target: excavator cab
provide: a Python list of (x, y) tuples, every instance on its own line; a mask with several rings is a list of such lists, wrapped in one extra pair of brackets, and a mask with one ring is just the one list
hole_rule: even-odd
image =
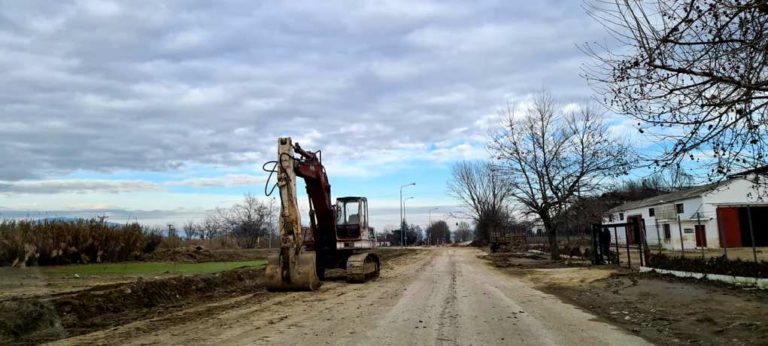
[(337, 219), (337, 225), (336, 229), (337, 235), (338, 242), (353, 242), (363, 240), (369, 238), (367, 197), (343, 197), (337, 199), (336, 207)]

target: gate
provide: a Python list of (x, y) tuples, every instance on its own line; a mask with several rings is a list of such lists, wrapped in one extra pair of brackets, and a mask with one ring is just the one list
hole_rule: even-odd
[[(635, 249), (641, 266), (645, 265), (650, 254), (646, 240), (645, 222), (641, 217), (631, 219), (626, 223), (603, 224), (595, 225), (592, 232), (594, 253), (593, 264), (604, 264), (606, 259), (608, 263), (619, 265), (621, 264), (620, 255), (626, 251), (627, 267), (631, 268), (632, 264), (632, 253)], [(620, 244), (618, 238), (621, 231), (624, 236), (624, 244)], [(606, 233), (610, 234), (609, 238)]]

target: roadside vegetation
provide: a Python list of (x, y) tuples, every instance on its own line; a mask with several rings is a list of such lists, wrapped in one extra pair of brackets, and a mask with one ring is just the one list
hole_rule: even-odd
[(751, 261), (744, 261), (740, 259), (730, 260), (723, 257), (698, 258), (676, 257), (669, 256), (662, 254), (652, 254), (649, 258), (649, 266), (653, 268), (709, 274), (714, 274), (749, 277), (768, 278), (768, 262), (764, 261), (757, 262)]
[(115, 225), (107, 224), (95, 219), (79, 219), (77, 220), (0, 220), (0, 265), (7, 266), (52, 265), (99, 262), (119, 262), (139, 259), (142, 254), (154, 251), (162, 240), (150, 233), (143, 232), (139, 224)]
[[(180, 233), (172, 224), (166, 229), (155, 226), (143, 226), (137, 223), (120, 224), (105, 222), (105, 218), (79, 219), (14, 219), (0, 220), (0, 266), (11, 266), (16, 267), (121, 262), (147, 260), (162, 261), (166, 259), (175, 260), (190, 253), (174, 253), (181, 248), (193, 248), (198, 251), (191, 256), (193, 260), (215, 261), (217, 257), (203, 251), (209, 249), (253, 249), (267, 246), (269, 237), (274, 233), (276, 209), (273, 203), (260, 201), (248, 193), (241, 202), (228, 209), (219, 209), (199, 223), (187, 222)], [(246, 256), (229, 256), (226, 260), (251, 259)]]
[[(96, 277), (127, 277), (165, 275), (180, 275), (213, 273), (242, 267), (259, 268), (264, 267), (266, 260), (255, 260), (249, 261), (204, 262), (198, 263), (160, 262), (135, 262), (67, 265), (61, 266), (48, 266), (35, 269), (35, 275), (46, 277), (75, 277), (79, 278)], [(6, 275), (11, 275), (14, 271), (7, 268), (0, 268), (0, 272)]]

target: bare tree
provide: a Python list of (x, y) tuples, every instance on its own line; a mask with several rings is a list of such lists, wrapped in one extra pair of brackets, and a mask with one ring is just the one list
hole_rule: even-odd
[(464, 221), (458, 223), (456, 231), (454, 231), (454, 242), (465, 242), (471, 240), (472, 236), (472, 230), (470, 224)]
[(449, 193), (460, 201), (468, 211), (467, 214), (476, 222), (476, 238), (487, 242), (490, 230), (497, 227), (503, 227), (507, 218), (506, 206), (511, 196), (511, 189), (504, 181), (497, 170), (488, 162), (473, 162), (464, 161), (454, 164), (452, 170), (452, 176), (448, 183)]
[(202, 230), (199, 225), (194, 222), (193, 220), (189, 220), (184, 224), (182, 228), (184, 232), (184, 239), (188, 241), (197, 238), (202, 239)]
[(535, 215), (542, 221), (548, 234), (552, 258), (559, 258), (556, 217), (580, 196), (599, 191), (604, 178), (626, 174), (630, 166), (630, 151), (628, 146), (611, 137), (600, 116), (590, 106), (584, 106), (577, 112), (565, 114), (560, 113), (556, 104), (548, 93), (541, 93), (534, 100), (532, 105), (517, 115), (509, 106), (505, 113), (506, 118), (499, 132), (490, 143), (489, 148), (498, 159), (499, 168), (503, 173), (510, 196), (524, 208), (524, 212)]
[(201, 239), (212, 239), (218, 236), (222, 235), (223, 231), (226, 227), (222, 223), (218, 217), (217, 219), (217, 215), (207, 215), (204, 219), (199, 226)]
[(269, 235), (274, 226), (276, 214), (276, 210), (273, 199), (266, 202), (261, 201), (251, 194), (245, 194), (242, 202), (237, 204), (227, 211), (221, 210), (218, 211), (219, 216), (225, 221), (230, 233), (234, 235), (239, 245), (245, 248), (254, 248), (258, 246), (261, 238)]
[(615, 49), (592, 45), (585, 47), (596, 59), (598, 65), (586, 68), (587, 77), (601, 94), (606, 95), (605, 103), (618, 112), (626, 114), (637, 120), (640, 132), (651, 131), (670, 143), (667, 149), (652, 161), (662, 167), (677, 164), (686, 159), (694, 161), (706, 168), (709, 180), (718, 180), (737, 171), (761, 167), (766, 164), (768, 116), (768, 3), (764, 0), (656, 0), (650, 1), (604, 0), (594, 2), (590, 12), (618, 41), (619, 47)]

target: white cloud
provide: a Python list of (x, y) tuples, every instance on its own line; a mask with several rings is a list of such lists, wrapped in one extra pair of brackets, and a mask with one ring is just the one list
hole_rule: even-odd
[(65, 192), (79, 193), (100, 192), (117, 193), (122, 192), (135, 191), (156, 190), (159, 188), (156, 184), (144, 181), (132, 180), (45, 180), (41, 181), (32, 181), (0, 182), (0, 193), (4, 193), (49, 194), (55, 194)]
[(262, 186), (266, 181), (266, 176), (258, 176), (241, 174), (239, 175), (227, 175), (218, 177), (204, 178), (194, 178), (177, 181), (173, 181), (165, 183), (162, 185), (171, 186), (203, 187), (223, 187), (246, 186)]
[[(0, 97), (0, 183), (4, 192), (0, 203), (13, 204), (9, 195), (53, 193), (61, 197), (77, 191), (154, 193), (178, 186), (243, 186), (260, 181), (258, 176), (240, 176), (243, 168), (258, 170), (263, 162), (274, 158), (276, 137), (287, 135), (311, 150), (322, 149), (330, 174), (337, 176), (379, 176), (397, 172), (413, 160), (438, 163), (482, 157), (488, 134), (499, 121), (496, 110), (507, 102), (524, 102), (530, 93), (546, 86), (564, 100), (580, 100), (591, 93), (579, 76), (578, 64), (589, 59), (574, 46), (604, 33), (583, 11), (578, 2), (558, 1), (525, 2), (484, 0), (471, 3), (434, 1), (295, 1), (265, 4), (241, 0), (223, 2), (130, 2), (105, 1), (9, 2), (0, 7)], [(167, 174), (186, 177), (170, 183), (114, 181), (62, 181), (73, 172), (97, 172), (103, 176), (124, 171)], [(197, 178), (184, 175), (199, 166), (216, 167), (219, 177)]]

